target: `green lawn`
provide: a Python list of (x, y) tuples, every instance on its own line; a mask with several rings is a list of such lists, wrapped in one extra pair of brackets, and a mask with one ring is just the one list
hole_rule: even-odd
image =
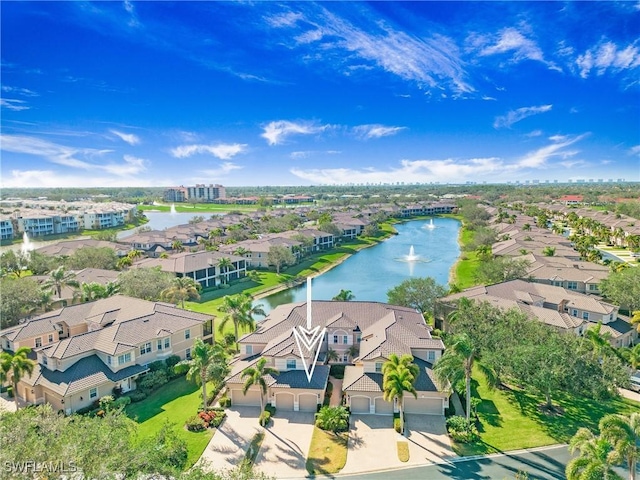
[(310, 448), (306, 463), (306, 468), (309, 473), (314, 474), (321, 474), (325, 475), (339, 472), (345, 466), (347, 455), (347, 449), (348, 433), (342, 433), (336, 434), (319, 429), (318, 427), (314, 427)]
[(590, 399), (573, 397), (566, 395), (555, 398), (553, 404), (564, 409), (564, 415), (549, 415), (540, 411), (539, 406), (544, 403), (544, 397), (529, 394), (516, 388), (511, 390), (489, 389), (483, 376), (476, 369), (473, 379), (473, 396), (483, 399), (478, 408), (480, 423), (479, 430), (482, 440), (473, 444), (464, 444), (454, 443), (454, 450), (460, 455), (471, 455), (492, 453), (568, 442), (579, 427), (586, 427), (596, 431), (599, 420), (605, 415), (612, 413), (628, 414), (639, 409), (640, 404), (623, 398), (600, 402)]
[(174, 425), (178, 435), (186, 441), (188, 449), (188, 460), (187, 467), (191, 467), (200, 457), (207, 445), (213, 434), (213, 430), (208, 429), (202, 432), (190, 432), (184, 428), (184, 424), (187, 419), (197, 413), (198, 407), (202, 404), (201, 389), (192, 382), (188, 382), (183, 376), (171, 381), (144, 400), (127, 406), (125, 411), (127, 415), (138, 422), (138, 435), (141, 442), (154, 436), (167, 421)]
[(464, 247), (472, 243), (475, 235), (474, 231), (467, 230), (463, 227), (462, 227), (459, 240), (462, 252), (461, 251), (461, 256), (454, 268), (454, 282), (459, 288), (464, 289), (471, 287), (477, 284), (476, 277), (476, 272), (479, 266), (479, 262), (475, 251), (464, 251)]

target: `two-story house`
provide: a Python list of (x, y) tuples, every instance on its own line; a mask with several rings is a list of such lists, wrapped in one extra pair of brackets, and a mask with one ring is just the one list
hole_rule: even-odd
[[(440, 339), (431, 337), (431, 331), (420, 313), (412, 309), (375, 302), (312, 301), (312, 327), (326, 328), (317, 363), (309, 382), (292, 329), (306, 325), (307, 315), (306, 303), (286, 304), (275, 308), (256, 330), (240, 338), (240, 355), (233, 364), (227, 386), (233, 405), (260, 405), (260, 391), (256, 385), (243, 394), (243, 369), (255, 364), (261, 357), (267, 359), (267, 364), (279, 370), (279, 375), (268, 376), (266, 401), (282, 410), (315, 412), (323, 400), (330, 368), (325, 362), (330, 348), (342, 355), (342, 360), (349, 360), (350, 364), (346, 366), (343, 387), (347, 404), (353, 413), (392, 414), (398, 407), (384, 400), (382, 390), (382, 366), (393, 353), (399, 355), (410, 354), (421, 371), (415, 383), (419, 398), (408, 395), (405, 400), (409, 412), (442, 415), (448, 404), (448, 394), (437, 387), (433, 380), (432, 364), (442, 355), (445, 346)], [(309, 356), (304, 358), (307, 365), (314, 360)]]
[(32, 374), (23, 376), (15, 393), (19, 399), (28, 404), (49, 403), (55, 409), (69, 414), (91, 404), (102, 396), (111, 395), (116, 386), (125, 392), (136, 388), (136, 379), (148, 370), (147, 364), (175, 355), (182, 359), (190, 358), (194, 340), (199, 337), (211, 342), (213, 332), (212, 318), (207, 315), (186, 311), (165, 303), (153, 302), (117, 295), (106, 299), (66, 307), (39, 317), (19, 326), (0, 332), (3, 349), (14, 350), (22, 346), (32, 347), (37, 363)]

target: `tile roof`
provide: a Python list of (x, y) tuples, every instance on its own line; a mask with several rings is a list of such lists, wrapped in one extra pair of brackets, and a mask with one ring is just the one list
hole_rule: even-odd
[(201, 251), (199, 252), (184, 252), (172, 255), (167, 258), (148, 258), (137, 262), (133, 265), (138, 268), (153, 268), (159, 265), (164, 272), (179, 273), (187, 273), (209, 268), (215, 267), (222, 258), (227, 258), (233, 262), (237, 262), (245, 260), (246, 258), (225, 253), (210, 251)]
[[(342, 389), (346, 392), (356, 391), (373, 392), (383, 392), (383, 373), (364, 372), (363, 366), (346, 366)], [(419, 373), (414, 385), (416, 391), (439, 391), (433, 371), (433, 364), (414, 357), (413, 363), (417, 365), (419, 369)]]

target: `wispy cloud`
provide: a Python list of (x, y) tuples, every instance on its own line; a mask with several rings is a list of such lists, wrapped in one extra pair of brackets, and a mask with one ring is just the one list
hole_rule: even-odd
[(201, 170), (200, 173), (212, 177), (223, 177), (227, 175), (233, 171), (236, 170), (242, 169), (243, 167), (237, 164), (230, 162), (222, 162), (218, 168)]
[(31, 109), (24, 100), (16, 99), (0, 98), (0, 106), (1, 106), (9, 110), (16, 111), (21, 111)]
[[(81, 148), (62, 145), (34, 137), (17, 135), (1, 135), (0, 149), (7, 152), (36, 156), (49, 162), (66, 167), (88, 171), (103, 171), (113, 175), (122, 176), (131, 176), (139, 174), (146, 170), (146, 161), (135, 157), (125, 156), (123, 163), (105, 161), (103, 157), (113, 151), (90, 148)], [(100, 163), (93, 162), (94, 158), (100, 158)]]
[(375, 138), (379, 138), (394, 135), (407, 127), (387, 126), (376, 124), (370, 124), (366, 125), (360, 125), (353, 128), (354, 133), (360, 138), (368, 139)]
[(133, 146), (138, 144), (140, 143), (140, 139), (137, 135), (133, 134), (129, 134), (115, 130), (111, 129), (110, 132), (118, 137), (123, 141)]
[(629, 154), (634, 155), (640, 156), (640, 145), (635, 145), (629, 149)]
[(610, 41), (606, 41), (588, 50), (583, 54), (578, 56), (575, 62), (579, 68), (581, 78), (587, 78), (594, 69), (599, 77), (609, 71), (616, 73), (624, 70), (636, 68), (640, 66), (640, 51), (638, 47), (638, 41), (623, 48)]
[(81, 185), (88, 187), (139, 187), (163, 185), (169, 185), (173, 183), (170, 179), (153, 178), (148, 176), (118, 176), (102, 175), (98, 172), (92, 173), (92, 175), (80, 174), (71, 174), (50, 170), (40, 170), (36, 169), (28, 170), (23, 170), (15, 169), (3, 175), (3, 186), (7, 188), (32, 188), (36, 187), (45, 188), (74, 187)]
[(198, 144), (182, 145), (172, 149), (171, 154), (177, 158), (186, 158), (196, 154), (202, 154), (204, 153), (212, 155), (222, 160), (230, 159), (236, 155), (245, 151), (247, 145), (238, 143), (228, 144), (219, 143), (214, 145)]
[(284, 142), (287, 137), (296, 134), (302, 135), (317, 134), (329, 128), (329, 125), (321, 125), (311, 122), (294, 122), (283, 120), (278, 121), (273, 121), (263, 126), (263, 132), (260, 136), (266, 139), (269, 145), (278, 145)]
[(455, 92), (470, 92), (475, 89), (468, 83), (458, 48), (453, 40), (440, 34), (433, 34), (428, 37), (415, 36), (396, 29), (376, 16), (371, 20), (365, 14), (358, 17), (367, 25), (360, 27), (320, 6), (320, 11), (305, 15), (304, 19), (298, 19), (289, 25), (299, 32), (294, 38), (298, 46), (316, 47), (320, 53), (316, 55), (307, 55), (306, 59), (315, 59), (326, 62), (334, 53), (335, 67), (347, 74), (353, 73), (352, 67), (365, 68), (377, 67), (404, 80), (415, 82), (421, 87), (450, 86)]
[(338, 184), (361, 183), (386, 184), (400, 182), (418, 183), (439, 182), (449, 182), (458, 183), (462, 181), (484, 179), (495, 181), (501, 178), (511, 179), (516, 173), (533, 169), (541, 169), (549, 167), (551, 158), (557, 158), (560, 166), (583, 161), (571, 159), (580, 152), (566, 148), (584, 138), (587, 134), (570, 137), (555, 136), (548, 139), (551, 143), (522, 157), (509, 160), (496, 157), (461, 159), (449, 159), (401, 160), (397, 168), (381, 169), (373, 167), (359, 168), (329, 168), (307, 169), (296, 167), (289, 170), (293, 175), (308, 181), (321, 184)]
[(498, 33), (494, 35), (472, 35), (468, 41), (475, 47), (479, 49), (478, 55), (483, 56), (487, 56), (499, 54), (510, 54), (513, 61), (518, 62), (525, 60), (532, 60), (544, 62), (544, 57), (542, 51), (536, 42), (525, 36), (525, 34), (516, 28), (510, 27), (502, 30)]
[(307, 158), (311, 156), (324, 155), (334, 155), (341, 154), (341, 151), (333, 150), (328, 150), (326, 151), (295, 151), (290, 153), (290, 158), (294, 160), (298, 160)]
[(283, 14), (269, 16), (265, 17), (265, 21), (272, 27), (277, 28), (294, 26), (298, 21), (303, 19), (303, 14), (296, 12), (288, 12)]
[(494, 128), (508, 128), (512, 125), (528, 117), (550, 111), (552, 109), (552, 105), (544, 105), (538, 106), (524, 107), (510, 111), (505, 115), (497, 117), (496, 118), (493, 124)]
[(39, 94), (31, 90), (24, 88), (15, 87), (4, 85), (2, 87), (2, 91), (5, 92), (23, 96), (30, 97), (35, 97), (39, 96)]

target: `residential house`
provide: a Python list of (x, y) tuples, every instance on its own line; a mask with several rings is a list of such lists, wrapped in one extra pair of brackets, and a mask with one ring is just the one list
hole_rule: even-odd
[(69, 414), (88, 406), (103, 396), (112, 394), (115, 387), (125, 392), (136, 388), (136, 379), (148, 370), (148, 364), (175, 355), (182, 359), (189, 358), (195, 337), (211, 342), (213, 334), (212, 318), (208, 315), (187, 311), (165, 303), (153, 302), (117, 295), (106, 299), (66, 307), (37, 317), (21, 325), (0, 331), (0, 340), (3, 349), (13, 351), (23, 346), (33, 347), (37, 364), (31, 375), (25, 375), (18, 384), (17, 393), (19, 399), (29, 404), (50, 403), (54, 409)]
[(128, 245), (113, 242), (90, 239), (80, 239), (76, 240), (66, 240), (62, 241), (36, 249), (37, 252), (49, 256), (72, 256), (78, 249), (86, 247), (101, 248), (112, 248), (116, 253), (116, 255), (121, 257), (126, 255), (130, 249)]
[[(439, 338), (434, 338), (420, 313), (412, 309), (375, 302), (312, 301), (312, 327), (326, 328), (326, 334), (321, 343), (319, 358), (310, 381), (308, 381), (292, 329), (307, 325), (307, 304), (303, 303), (281, 305), (273, 310), (266, 319), (258, 324), (258, 328), (240, 339), (240, 356), (234, 363), (226, 385), (234, 405), (260, 405), (260, 392), (257, 387), (251, 387), (245, 396), (242, 391), (244, 369), (255, 364), (259, 358), (267, 358), (267, 364), (277, 369), (280, 374), (267, 377), (268, 391), (265, 400), (281, 410), (305, 411), (314, 412), (323, 400), (329, 373), (326, 360), (329, 349), (337, 351), (341, 363), (347, 363), (343, 386), (346, 402), (353, 413), (370, 413), (390, 416), (398, 406), (384, 400), (382, 386), (382, 366), (394, 352), (398, 355), (411, 354), (420, 371), (415, 385), (418, 395), (417, 399), (410, 395), (405, 395), (405, 409), (412, 413), (443, 415), (448, 403), (448, 394), (438, 388), (434, 380), (432, 366), (442, 354), (445, 346)], [(304, 358), (308, 366), (313, 360), (308, 353)]]
[(260, 239), (253, 239), (241, 241), (234, 244), (224, 245), (220, 246), (219, 251), (228, 254), (232, 253), (240, 248), (244, 248), (247, 252), (244, 256), (248, 262), (248, 267), (257, 268), (265, 268), (269, 267), (268, 255), (272, 246), (281, 246), (289, 249), (297, 259), (300, 255), (299, 251), (302, 246), (302, 242), (277, 234), (262, 235)]

